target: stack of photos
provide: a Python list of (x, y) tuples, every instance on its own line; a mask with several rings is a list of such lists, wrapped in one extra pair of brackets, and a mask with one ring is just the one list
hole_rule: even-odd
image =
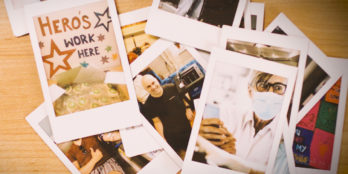
[(312, 42), (282, 13), (263, 32), (265, 4), (246, 0), (154, 0), (152, 6), (118, 15), (115, 0), (4, 0), (14, 35), (18, 37), (29, 32), (45, 102), (25, 118), (43, 140), (72, 173), (110, 174), (159, 173), (315, 173), (325, 174), (337, 172), (348, 84), (348, 76), (345, 70), (348, 61), (330, 59)]

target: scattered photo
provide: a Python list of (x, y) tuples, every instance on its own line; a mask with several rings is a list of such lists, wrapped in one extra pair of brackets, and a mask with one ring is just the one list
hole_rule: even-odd
[(200, 97), (203, 82), (205, 75), (205, 69), (201, 59), (195, 50), (179, 44), (175, 44), (168, 42), (165, 46), (155, 45), (149, 49), (157, 54), (149, 55), (143, 55), (136, 60), (131, 66), (134, 79), (133, 81), (140, 109), (141, 112), (157, 131), (183, 160), (184, 158), (191, 130), (191, 126), (196, 112), (193, 102), (193, 100)]
[[(113, 27), (110, 23), (111, 19), (109, 15), (109, 10), (105, 2), (85, 5), (81, 9), (85, 12), (80, 19), (69, 9), (34, 17), (34, 23), (38, 39), (45, 70), (49, 85), (55, 84), (65, 90), (65, 93), (58, 98), (54, 103), (56, 116), (60, 116), (76, 112), (124, 101), (130, 99), (126, 88), (126, 84), (118, 84), (104, 83), (106, 73), (110, 71), (122, 72), (122, 67)], [(101, 21), (106, 17), (107, 21)], [(73, 16), (69, 21), (69, 16)], [(58, 19), (62, 17), (61, 22)], [(73, 30), (78, 30), (78, 33)]]
[(239, 0), (182, 0), (160, 0), (159, 9), (181, 16), (196, 20), (213, 25), (221, 27), (223, 25), (232, 25), (234, 20), (235, 15), (238, 7)]
[[(254, 58), (247, 55), (216, 49), (211, 53), (211, 65), (208, 70), (207, 78), (202, 91), (206, 96), (202, 97), (199, 109), (202, 113), (197, 120), (203, 119), (196, 123), (197, 132), (192, 132), (189, 149), (194, 151), (192, 161), (244, 173), (264, 173), (268, 170), (272, 170), (274, 161), (276, 157), (274, 151), (278, 151), (279, 142), (281, 137), (282, 127), (286, 117), (286, 113), (288, 108), (294, 83), (296, 68), (289, 66)], [(276, 66), (283, 66), (281, 67), (274, 68)], [(197, 139), (193, 139), (196, 135)], [(272, 64), (265, 66), (268, 63)]]
[[(124, 52), (123, 41), (118, 21), (112, 21), (111, 17), (112, 11), (105, 0), (101, 1), (92, 0), (87, 2), (82, 0), (71, 2), (66, 1), (62, 2), (51, 0), (46, 3), (39, 3), (26, 6), (27, 18), (27, 22), (38, 68), (45, 100), (49, 102), (47, 108), (51, 123), (54, 137), (57, 142), (62, 142), (94, 134), (98, 132), (102, 132), (129, 127), (140, 124), (140, 118), (137, 110), (131, 111), (126, 108), (136, 107), (135, 95), (132, 97), (131, 77)], [(75, 125), (83, 121), (84, 123), (81, 129), (86, 131), (75, 131)], [(71, 130), (72, 134), (65, 134), (66, 130)], [(107, 122), (115, 122), (114, 126)]]
[(247, 4), (247, 0), (154, 0), (146, 28), (146, 33), (159, 37), (207, 51), (211, 51), (212, 48), (218, 44), (219, 35), (222, 25), (234, 26), (239, 27)]
[(132, 157), (129, 157), (125, 154), (122, 139), (119, 131), (113, 131), (70, 141), (57, 144), (53, 141), (50, 126), (47, 115), (45, 112), (44, 105), (42, 105), (26, 118), (26, 119), (45, 142), (60, 159), (69, 170), (73, 173), (109, 174), (110, 173), (126, 174), (145, 173), (152, 173), (159, 170), (164, 170), (160, 168), (158, 160), (160, 160), (168, 166), (167, 170), (172, 171), (173, 163), (167, 155), (162, 149), (148, 153), (143, 154)]

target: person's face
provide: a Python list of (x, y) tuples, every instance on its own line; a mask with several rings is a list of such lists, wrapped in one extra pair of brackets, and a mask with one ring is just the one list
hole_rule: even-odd
[(272, 92), (279, 95), (284, 95), (286, 90), (287, 79), (283, 77), (274, 75), (272, 77), (265, 81), (258, 81), (250, 88), (249, 89), (250, 96), (253, 97), (253, 93), (256, 92)]
[(255, 81), (252, 87), (249, 87), (249, 92), (251, 97), (253, 110), (256, 117), (264, 121), (273, 119), (281, 111), (283, 99), (286, 89), (287, 79), (279, 76), (274, 76), (276, 75), (270, 76), (270, 77), (267, 75), (263, 78), (258, 79), (256, 82)]
[(121, 137), (119, 131), (113, 131), (115, 132), (111, 132), (102, 134), (102, 137), (105, 142), (113, 142), (120, 141), (121, 139)]
[(163, 91), (163, 89), (159, 83), (154, 77), (148, 76), (144, 76), (142, 80), (142, 84), (144, 89), (149, 93), (150, 93), (151, 96), (156, 97), (160, 97), (162, 95)]

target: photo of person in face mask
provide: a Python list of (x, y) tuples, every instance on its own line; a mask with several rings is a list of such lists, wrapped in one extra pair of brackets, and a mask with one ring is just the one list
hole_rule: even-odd
[[(223, 102), (218, 104), (218, 117), (203, 117), (200, 128), (199, 135), (221, 149), (246, 161), (259, 164), (266, 166), (269, 159), (272, 146), (276, 131), (277, 126), (280, 119), (280, 112), (281, 110), (285, 92), (287, 88), (287, 79), (283, 77), (258, 71), (252, 71), (247, 85), (247, 92), (245, 92), (249, 99), (249, 105), (244, 109), (241, 107), (233, 107), (230, 105)], [(227, 164), (223, 166), (232, 169), (234, 168)], [(242, 100), (239, 98), (235, 98), (235, 103)], [(250, 165), (250, 171), (255, 171)], [(197, 146), (199, 146), (199, 142), (197, 142)], [(194, 160), (197, 156), (194, 155)], [(200, 152), (205, 151), (201, 149)], [(205, 154), (208, 156), (211, 154)]]

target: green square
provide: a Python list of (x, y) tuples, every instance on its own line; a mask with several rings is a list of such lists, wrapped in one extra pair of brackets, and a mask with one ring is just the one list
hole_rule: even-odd
[(323, 98), (322, 97), (320, 106), (317, 120), (316, 124), (316, 128), (318, 128), (331, 133), (333, 134), (335, 133), (335, 129), (337, 116), (338, 105), (336, 104), (330, 103), (325, 101), (325, 98)]

